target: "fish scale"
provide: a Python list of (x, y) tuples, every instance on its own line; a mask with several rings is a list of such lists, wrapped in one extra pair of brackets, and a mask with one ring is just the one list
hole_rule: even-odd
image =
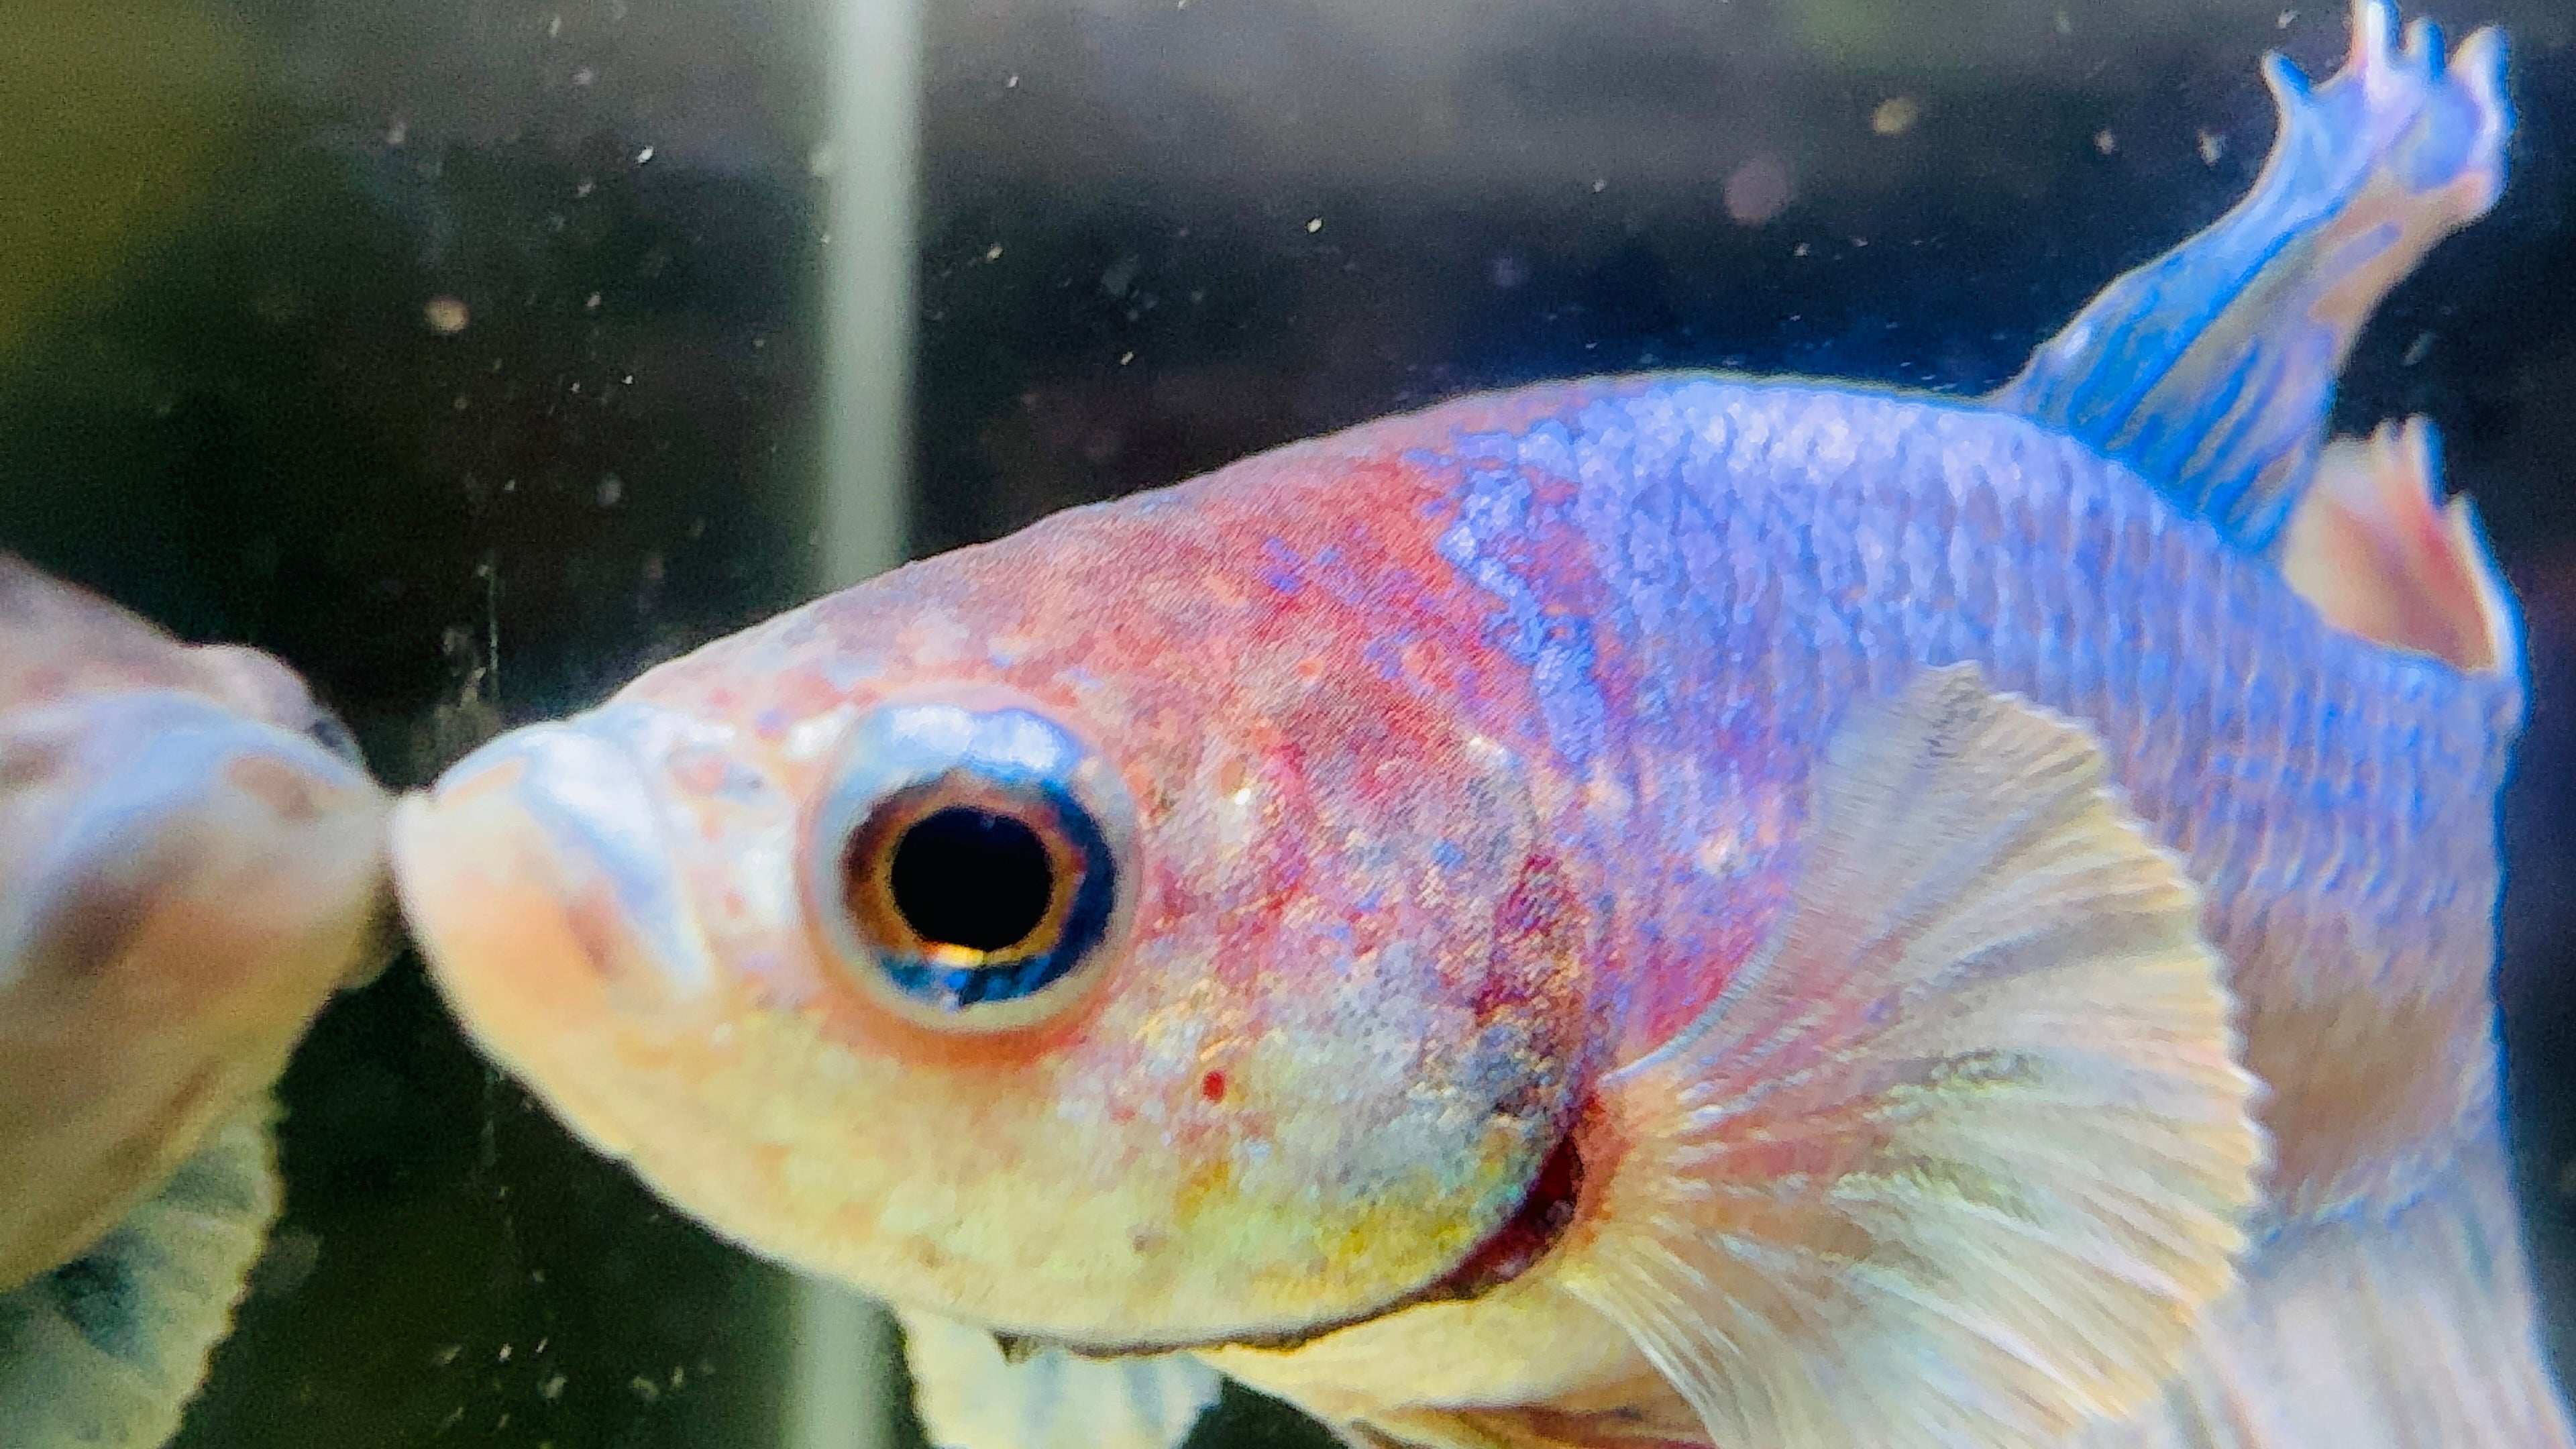
[[(2484, 988), (2494, 953), (2495, 797), (2524, 704), (2518, 680), (2386, 650), (2327, 628), (2273, 571), (2120, 467), (2031, 425), (1969, 406), (1710, 378), (1588, 387), (1567, 393), (1533, 442), (1494, 433), (1450, 439), (1445, 409), (1346, 437), (1354, 454), (1513, 459), (1513, 473), (1468, 472), (1451, 533), (1480, 539), (1458, 566), (1496, 597), (1495, 628), (1577, 598), (1610, 600), (1591, 617), (1619, 637), (1602, 655), (1629, 668), (1541, 711), (1560, 759), (1579, 772), (1602, 757), (1599, 698), (1632, 686), (1661, 704), (1633, 712), (1613, 761), (1699, 757), (1732, 734), (1767, 768), (1727, 798), (1647, 823), (1661, 849), (1687, 857), (1709, 833), (1796, 813), (1809, 761), (1853, 699), (1881, 692), (1898, 669), (1976, 661), (2003, 687), (2091, 723), (2109, 741), (2121, 785), (2206, 888), (2212, 938), (2245, 969), (2272, 972), (2304, 998)], [(1795, 869), (1774, 850), (1736, 847), (1735, 879), (1713, 886), (1733, 918), (1716, 948), (1673, 929), (1702, 912), (1693, 898), (1638, 907), (1678, 955), (1699, 965), (1693, 993), (1658, 1006), (1639, 1038), (1654, 1042), (1723, 986), (1724, 940), (1759, 939), (1781, 903), (1755, 885)], [(1650, 455), (1679, 461), (1594, 471), (1580, 511), (1480, 506), (1496, 488), (1538, 494), (1601, 435), (1623, 456), (1660, 431), (1716, 442), (1701, 451), (1659, 443)], [(1634, 571), (1628, 535), (1646, 520), (1674, 553), (1745, 561), (1689, 577)], [(2370, 923), (2374, 950), (2303, 950), (2308, 934), (2346, 919)], [(1903, 589), (1870, 586), (1870, 559), (1911, 555), (1931, 565)], [(1583, 560), (1591, 579), (1551, 579), (1511, 565), (1520, 557)], [(1629, 500), (1673, 498), (1670, 514)], [(1514, 525), (1476, 534), (1483, 516)], [(1593, 679), (1590, 661), (1561, 677)]]

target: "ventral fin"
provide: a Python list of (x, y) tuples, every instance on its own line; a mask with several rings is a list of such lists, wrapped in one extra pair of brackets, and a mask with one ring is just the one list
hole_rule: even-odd
[(216, 1344), (229, 1330), (237, 1301), (282, 1200), (266, 1100), (214, 1130), (167, 1184), (80, 1258), (0, 1295), (0, 1424), (12, 1449), (155, 1449), (174, 1435)]
[(2383, 424), (2369, 439), (2337, 438), (2321, 454), (2314, 483), (2295, 509), (2281, 543), (2280, 565), (2286, 580), (2334, 626), (2378, 643), (2439, 658), (2466, 672), (2489, 672), (2518, 654), (2508, 599), (2465, 498), (2443, 505), (2436, 435), (2427, 419), (2417, 417), (2400, 424)]
[(2074, 434), (2130, 466), (2251, 551), (2269, 548), (2309, 480), (2324, 437), (2337, 371), (2371, 311), (2440, 238), (2484, 214), (2500, 192), (2511, 114), (2503, 89), (2505, 41), (2493, 28), (2475, 33), (2446, 59), (2438, 30), (2419, 20), (2396, 47), (2396, 8), (2386, 0), (2355, 0), (2351, 56), (2342, 70), (2314, 90), (2283, 57), (2267, 56), (2265, 74), (2281, 114), (2273, 151), (2251, 193), (2221, 219), (2172, 251), (2113, 282), (1989, 401)]
[(1015, 1340), (1009, 1355), (991, 1333), (917, 1310), (896, 1309), (915, 1390), (915, 1407), (930, 1443), (938, 1449), (1176, 1449), (1218, 1393), (1222, 1377), (1198, 1360), (1181, 1354), (1094, 1360), (1028, 1340)]
[(1619, 1144), (1590, 1217), (1597, 1234), (1562, 1270), (1569, 1289), (1622, 1326), (1703, 1420), (1710, 1443), (1793, 1449), (2040, 1449), (2090, 1420), (2122, 1417), (2147, 1402), (2179, 1363), (2208, 1305), (2228, 1289), (2264, 1150), (2248, 1112), (2257, 1086), (2235, 1061), (2223, 961), (2199, 934), (2196, 888), (2119, 806), (2098, 745), (2083, 728), (1988, 690), (1972, 666), (1924, 672), (1902, 695), (1859, 711), (1831, 744), (1814, 783), (1800, 872), (1784, 929), (1689, 1030), (1610, 1079), (1601, 1097), (1606, 1140)]

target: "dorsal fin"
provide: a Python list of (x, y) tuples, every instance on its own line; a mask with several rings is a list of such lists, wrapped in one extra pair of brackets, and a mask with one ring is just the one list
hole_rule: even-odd
[(2438, 30), (2419, 20), (2394, 48), (2395, 7), (2386, 0), (2356, 0), (2349, 62), (2315, 90), (2279, 55), (2266, 56), (2265, 73), (2282, 118), (2273, 150), (2251, 193), (2217, 222), (2165, 255), (2115, 280), (1989, 401), (2078, 436), (2136, 470), (2251, 551), (2269, 548), (2314, 472), (2341, 363), (2372, 309), (2441, 237), (2484, 214), (2500, 192), (2511, 117), (2503, 92), (2504, 40), (2495, 29), (2478, 30), (2446, 62)]

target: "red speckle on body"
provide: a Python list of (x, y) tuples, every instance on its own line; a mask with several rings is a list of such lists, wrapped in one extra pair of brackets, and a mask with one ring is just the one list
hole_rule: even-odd
[(1201, 1078), (1200, 1091), (1204, 1099), (1212, 1103), (1220, 1102), (1225, 1098), (1227, 1091), (1227, 1079), (1224, 1073), (1219, 1071), (1210, 1071)]

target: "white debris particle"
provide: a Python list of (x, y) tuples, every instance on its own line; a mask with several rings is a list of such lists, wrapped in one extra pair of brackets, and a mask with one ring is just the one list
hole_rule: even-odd
[(2093, 139), (2093, 143), (2098, 152), (2107, 157), (2118, 150), (2118, 141), (2113, 131), (2108, 128), (2104, 128), (2096, 133)]
[(654, 158), (655, 150), (653, 146), (648, 145), (641, 148), (635, 158), (638, 165), (650, 162)]
[(1323, 220), (1320, 216), (1307, 220), (1305, 228), (1310, 234), (1320, 232), (1323, 225)]
[(423, 304), (424, 321), (431, 331), (442, 336), (452, 336), (466, 329), (470, 319), (469, 309), (464, 301), (451, 295), (440, 295)]
[(1898, 136), (1911, 129), (1920, 117), (1921, 110), (1920, 103), (1910, 96), (1896, 96), (1883, 101), (1872, 113), (1871, 128), (1878, 135), (1888, 137)]
[(990, 245), (984, 255), (984, 260), (989, 262), (998, 260), (1003, 255), (1003, 247), (1001, 243), (995, 242)]
[(2197, 135), (2197, 150), (2203, 164), (2214, 167), (2225, 154), (2225, 138), (2219, 133), (2203, 128)]
[(1776, 218), (1787, 205), (1793, 193), (1791, 177), (1784, 163), (1773, 156), (1757, 156), (1738, 166), (1727, 178), (1723, 193), (1724, 206), (1731, 220), (1740, 225), (1759, 226)]

